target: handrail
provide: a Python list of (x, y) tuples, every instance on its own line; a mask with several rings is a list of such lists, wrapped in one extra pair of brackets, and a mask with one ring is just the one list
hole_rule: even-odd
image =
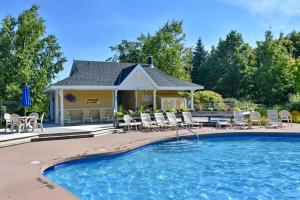
[[(197, 135), (197, 139), (199, 142), (200, 139), (199, 134), (198, 134), (190, 129), (190, 128), (182, 126), (182, 128), (183, 128), (194, 134), (196, 137)], [(179, 130), (178, 132), (179, 129), (177, 124), (176, 129), (176, 137), (178, 142), (180, 138), (180, 142), (181, 140), (181, 139), (179, 135)]]

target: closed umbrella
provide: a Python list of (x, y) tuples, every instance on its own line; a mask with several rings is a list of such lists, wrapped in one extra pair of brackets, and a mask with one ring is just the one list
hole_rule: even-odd
[(25, 84), (22, 91), (21, 106), (24, 107), (25, 111), (25, 117), (26, 115), (26, 107), (29, 107), (31, 105), (30, 92), (29, 88), (27, 84)]

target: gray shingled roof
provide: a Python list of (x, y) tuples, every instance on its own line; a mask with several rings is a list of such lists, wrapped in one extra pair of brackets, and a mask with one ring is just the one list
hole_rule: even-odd
[[(53, 86), (79, 86), (77, 85), (86, 86), (118, 86), (131, 72), (138, 64), (134, 63), (121, 63), (111, 62), (89, 61), (84, 61), (74, 60), (70, 76), (52, 85)], [(202, 87), (202, 86), (175, 78), (164, 73), (155, 67), (151, 68), (144, 64), (141, 65), (146, 72), (153, 80), (158, 86), (165, 87)]]

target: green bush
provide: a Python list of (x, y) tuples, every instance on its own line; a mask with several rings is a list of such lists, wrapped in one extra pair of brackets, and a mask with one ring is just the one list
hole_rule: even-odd
[(215, 103), (219, 103), (223, 102), (222, 96), (219, 94), (212, 91), (207, 90), (205, 91), (201, 91), (197, 92), (194, 94), (194, 98), (195, 104), (200, 104)]
[(117, 117), (122, 117), (123, 115), (123, 113), (121, 112), (116, 112), (115, 115), (115, 117), (119, 118)]
[(297, 95), (293, 95), (289, 96), (289, 103), (288, 107), (290, 111), (300, 111), (300, 94), (295, 94)]

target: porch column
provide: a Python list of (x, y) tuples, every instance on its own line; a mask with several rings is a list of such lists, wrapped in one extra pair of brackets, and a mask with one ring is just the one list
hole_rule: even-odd
[(61, 126), (64, 126), (64, 102), (63, 99), (64, 101), (63, 95), (63, 91), (61, 88), (60, 93), (60, 120)]
[(114, 90), (113, 93), (114, 108), (114, 113), (116, 113), (118, 108), (117, 109), (118, 105), (118, 97), (117, 99), (118, 90)]
[(138, 108), (138, 92), (139, 91), (135, 90), (135, 110), (139, 109)]
[(193, 112), (194, 108), (194, 90), (191, 90), (191, 109)]
[(51, 120), (53, 120), (53, 107), (54, 109), (53, 102), (53, 97), (54, 99), (53, 94), (55, 93), (49, 93), (49, 115)]
[(59, 121), (58, 118), (59, 120), (58, 115), (58, 92), (59, 91), (55, 90), (55, 123), (59, 123)]
[(153, 111), (155, 111), (157, 107), (156, 102), (156, 90), (153, 90)]

